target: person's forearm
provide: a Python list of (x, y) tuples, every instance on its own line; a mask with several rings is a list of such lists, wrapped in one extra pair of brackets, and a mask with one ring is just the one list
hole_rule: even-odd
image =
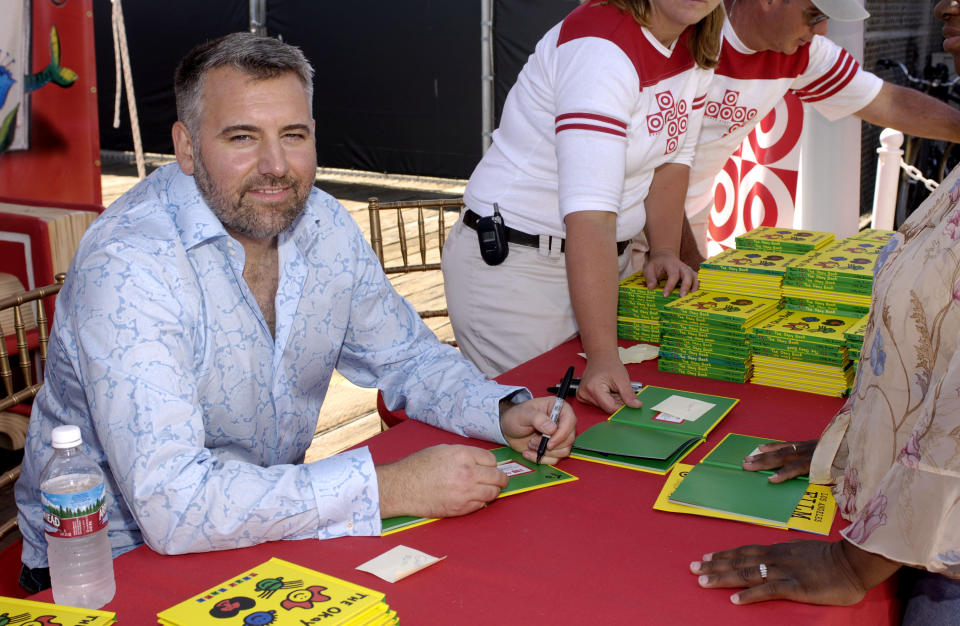
[(684, 214), (683, 207), (689, 180), (690, 167), (675, 163), (668, 163), (656, 168), (644, 205), (646, 212), (646, 232), (651, 256), (661, 252), (669, 252), (679, 257)]
[(859, 581), (865, 592), (881, 583), (900, 569), (901, 564), (876, 554), (864, 550), (843, 539), (838, 542), (837, 547), (843, 558), (849, 566), (852, 573)]
[(585, 352), (592, 358), (617, 354), (616, 319), (618, 270), (616, 250), (616, 214), (596, 211), (584, 211), (568, 215), (565, 221), (566, 229), (565, 253), (568, 283), (574, 312)]
[(686, 214), (684, 214), (682, 222), (681, 241), (679, 256), (680, 260), (689, 266), (694, 270), (698, 270), (701, 262), (705, 259), (699, 248), (699, 243), (694, 235)]
[(868, 105), (855, 114), (862, 119), (877, 126), (894, 128), (908, 135), (951, 141), (960, 143), (960, 111), (937, 99), (917, 90), (885, 82), (880, 92)]

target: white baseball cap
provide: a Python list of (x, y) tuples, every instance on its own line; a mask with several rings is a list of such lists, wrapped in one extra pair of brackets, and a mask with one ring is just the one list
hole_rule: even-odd
[(836, 21), (847, 22), (861, 21), (869, 17), (870, 15), (858, 0), (811, 0), (813, 4), (829, 18)]

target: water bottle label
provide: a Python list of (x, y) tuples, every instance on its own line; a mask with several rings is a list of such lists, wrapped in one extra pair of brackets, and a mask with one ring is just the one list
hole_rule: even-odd
[(41, 490), (41, 496), (45, 529), (48, 535), (64, 538), (78, 537), (95, 533), (107, 526), (107, 507), (105, 506), (104, 485), (100, 484), (89, 490), (65, 494), (49, 493)]

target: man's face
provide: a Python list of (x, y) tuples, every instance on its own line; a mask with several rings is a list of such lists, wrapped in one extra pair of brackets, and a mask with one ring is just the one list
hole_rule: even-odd
[(306, 93), (295, 73), (288, 73), (273, 79), (257, 80), (233, 68), (221, 67), (209, 72), (204, 85), (202, 113), (196, 137), (191, 136), (180, 121), (173, 127), (178, 162), (184, 173), (194, 176), (199, 189), (206, 202), (229, 231), (257, 239), (271, 238), (289, 227), (303, 209), (315, 177), (316, 161), (314, 126)]
[(771, 50), (788, 54), (793, 54), (802, 46), (811, 41), (815, 34), (825, 35), (827, 31), (827, 20), (821, 11), (809, 0), (773, 0), (773, 3), (768, 5), (765, 28), (766, 33), (759, 35), (765, 39), (765, 50)]
[(935, 13), (936, 17), (944, 22), (944, 25), (942, 33), (944, 38), (943, 49), (954, 57), (955, 70), (960, 74), (960, 2), (957, 0), (940, 0), (935, 8)]

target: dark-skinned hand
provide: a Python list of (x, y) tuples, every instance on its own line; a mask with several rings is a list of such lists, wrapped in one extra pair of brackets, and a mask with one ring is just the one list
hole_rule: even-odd
[(781, 468), (769, 478), (771, 483), (780, 483), (795, 477), (809, 473), (812, 456), (818, 440), (769, 443), (759, 446), (760, 453), (745, 457), (742, 464), (743, 469), (749, 471), (767, 470)]
[[(844, 540), (836, 542), (814, 541), (798, 541), (767, 546), (753, 545), (704, 555), (703, 560), (690, 563), (690, 571), (699, 576), (698, 585), (707, 588), (748, 588), (732, 595), (730, 600), (735, 604), (747, 604), (776, 599), (826, 605), (852, 605), (860, 601), (868, 590), (888, 577), (901, 566), (897, 563), (860, 549)], [(760, 563), (766, 564), (766, 579), (761, 574)]]

